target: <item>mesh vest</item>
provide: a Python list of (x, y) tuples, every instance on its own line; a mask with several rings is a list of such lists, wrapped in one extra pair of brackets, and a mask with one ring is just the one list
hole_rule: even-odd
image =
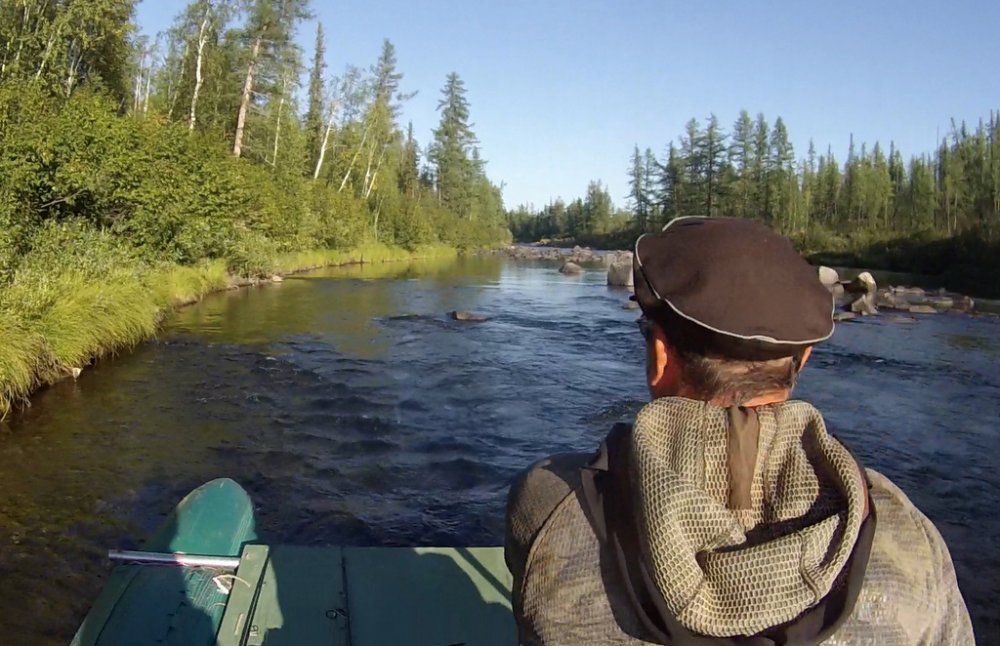
[[(821, 416), (811, 405), (794, 401), (758, 409), (759, 439), (751, 478), (738, 485), (746, 490), (742, 509), (731, 509), (733, 481), (727, 462), (731, 417), (727, 410), (690, 400), (664, 398), (642, 409), (628, 438), (631, 500), (619, 502), (634, 517), (638, 543), (634, 560), (646, 571), (646, 582), (691, 644), (732, 644), (817, 643), (806, 641), (762, 641), (761, 634), (774, 634), (774, 627), (791, 624), (847, 585), (846, 574), (867, 513), (877, 518), (855, 600), (823, 644), (973, 644), (971, 627), (947, 549), (936, 529), (887, 478), (869, 469), (863, 477), (849, 452), (827, 433)], [(515, 580), (515, 612), (524, 644), (681, 644), (651, 623), (614, 548), (593, 517), (593, 507), (583, 486), (576, 486), (556, 504), (534, 534), (520, 577)], [(530, 500), (534, 492), (520, 491), (521, 500)]]

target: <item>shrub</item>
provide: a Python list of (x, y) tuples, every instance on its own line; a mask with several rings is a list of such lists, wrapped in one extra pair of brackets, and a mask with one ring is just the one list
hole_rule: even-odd
[(259, 233), (246, 230), (242, 230), (235, 235), (226, 253), (227, 268), (231, 273), (249, 278), (269, 276), (275, 267), (275, 250), (273, 244), (266, 237)]

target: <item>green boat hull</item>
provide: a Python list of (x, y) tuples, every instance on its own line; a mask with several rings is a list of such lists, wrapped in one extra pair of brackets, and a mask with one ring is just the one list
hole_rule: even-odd
[[(140, 644), (188, 645), (213, 644), (228, 598), (212, 580), (221, 570), (157, 565), (124, 564), (116, 567), (72, 641), (73, 646)], [(216, 479), (194, 490), (179, 503), (160, 528), (144, 545), (145, 551), (232, 556), (239, 556), (244, 545), (256, 539), (252, 501), (240, 485), (229, 479)]]
[[(511, 579), (500, 547), (438, 548), (378, 548), (271, 546), (255, 544), (252, 502), (232, 479), (208, 482), (185, 498), (157, 534), (144, 547), (148, 551), (241, 557), (235, 574), (217, 569), (150, 565), (126, 565), (117, 567), (73, 640), (73, 645), (108, 644), (162, 644), (175, 645), (266, 646), (325, 644), (331, 646), (377, 646), (397, 644), (439, 646), (460, 644), (485, 646), (515, 644), (516, 637), (511, 608)], [(216, 579), (233, 586), (227, 594), (218, 588)]]

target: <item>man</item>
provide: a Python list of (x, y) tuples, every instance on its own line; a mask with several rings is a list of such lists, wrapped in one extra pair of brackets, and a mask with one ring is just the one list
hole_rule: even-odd
[(787, 399), (813, 345), (833, 334), (833, 298), (786, 239), (753, 221), (722, 218), (679, 218), (658, 234), (639, 237), (634, 254), (635, 297), (644, 313), (639, 323), (646, 340), (646, 374), (653, 401), (640, 411), (633, 426), (616, 425), (596, 455), (560, 454), (535, 464), (514, 483), (508, 500), (506, 558), (514, 579), (514, 608), (521, 644), (658, 644), (685, 645), (858, 644), (972, 644), (973, 633), (948, 550), (936, 528), (884, 475), (861, 467), (849, 451), (826, 431), (821, 414), (808, 403)]

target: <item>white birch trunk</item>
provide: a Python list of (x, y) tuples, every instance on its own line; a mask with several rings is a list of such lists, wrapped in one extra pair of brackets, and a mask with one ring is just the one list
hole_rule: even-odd
[(282, 79), (282, 89), (277, 112), (275, 132), (272, 157), (272, 166), (276, 167), (278, 157), (281, 126), (281, 118), (283, 107), (285, 100), (285, 95), (287, 87), (287, 76)]
[(246, 120), (247, 112), (252, 91), (255, 68), (262, 40), (262, 36), (258, 36), (254, 42), (248, 67), (242, 94), (241, 102), (239, 110), (233, 150), (233, 155), (240, 158), (242, 150), (242, 143)]
[(367, 199), (374, 190), (379, 170), (384, 159), (387, 146), (383, 146), (377, 162), (373, 171), (372, 170), (370, 181), (365, 191), (365, 198)]
[(328, 114), (326, 125), (313, 175), (313, 180), (317, 179), (321, 171), (330, 136), (332, 131), (339, 102), (336, 100), (332, 100)]
[(141, 101), (145, 68), (146, 51), (145, 48), (142, 52), (139, 64), (139, 68), (134, 87), (133, 106), (133, 114), (137, 114), (141, 105)]
[(67, 73), (66, 88), (66, 97), (69, 98), (77, 79), (77, 73), (82, 54), (80, 55), (73, 56), (72, 53), (75, 49), (76, 41), (74, 40), (70, 48), (71, 55), (70, 56)]
[(372, 124), (370, 123), (364, 131), (362, 139), (354, 156), (353, 157), (349, 166), (338, 189), (338, 192), (342, 192), (352, 172), (355, 163), (363, 150), (369, 134)]
[(207, 42), (207, 36), (206, 32), (209, 24), (209, 9), (206, 8), (199, 30), (198, 45), (195, 70), (195, 81), (190, 108), (188, 130), (193, 132), (196, 122), (196, 109), (200, 91), (203, 83), (202, 66), (204, 48)]
[(35, 76), (35, 80), (38, 80), (42, 74), (50, 56), (56, 38), (58, 37), (60, 29), (58, 27), (55, 32), (50, 36), (46, 46), (46, 48), (41, 60)]
[(148, 113), (149, 106), (151, 89), (151, 81), (153, 69), (152, 60), (151, 60), (147, 71), (146, 82), (142, 112), (145, 117)]

